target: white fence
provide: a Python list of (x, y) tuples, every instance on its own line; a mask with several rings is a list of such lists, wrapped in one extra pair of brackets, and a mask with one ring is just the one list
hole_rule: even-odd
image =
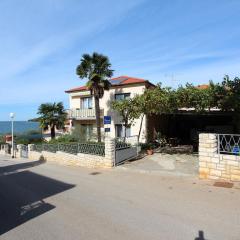
[(236, 155), (240, 155), (240, 135), (234, 134), (217, 134), (217, 140), (218, 150), (218, 154), (225, 154)]

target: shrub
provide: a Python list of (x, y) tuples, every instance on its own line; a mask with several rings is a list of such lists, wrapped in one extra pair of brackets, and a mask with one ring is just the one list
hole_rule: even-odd
[(64, 143), (68, 143), (77, 142), (77, 139), (73, 136), (70, 134), (65, 134), (58, 137), (59, 138), (52, 139), (48, 142), (51, 144)]
[(142, 150), (145, 150), (154, 149), (158, 147), (160, 145), (154, 142), (155, 143), (151, 142), (148, 142), (150, 143), (141, 143), (140, 145)]

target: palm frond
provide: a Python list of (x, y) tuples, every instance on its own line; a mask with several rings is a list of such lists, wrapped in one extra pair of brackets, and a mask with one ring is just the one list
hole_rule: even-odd
[(111, 69), (111, 64), (107, 56), (94, 52), (92, 55), (86, 54), (83, 55), (80, 61), (80, 63), (77, 67), (76, 71), (77, 75), (81, 78), (87, 78), (90, 80), (94, 74), (101, 76), (101, 78), (111, 78), (113, 75), (113, 71), (115, 71)]
[(41, 104), (38, 109), (38, 114), (40, 115), (39, 119), (40, 125), (42, 129), (47, 130), (49, 126), (64, 127), (66, 119), (67, 119), (67, 114), (64, 109), (63, 103), (61, 102), (57, 103), (53, 102), (55, 103), (49, 103)]

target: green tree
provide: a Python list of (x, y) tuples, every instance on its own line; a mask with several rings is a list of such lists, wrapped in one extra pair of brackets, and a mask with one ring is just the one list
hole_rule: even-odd
[(134, 99), (123, 99), (125, 100), (121, 100), (112, 102), (112, 108), (117, 111), (120, 115), (121, 116), (125, 131), (124, 132), (124, 140), (126, 137), (126, 132), (127, 128), (131, 127), (134, 122), (135, 119), (140, 117), (141, 112), (139, 111), (139, 107), (136, 100)]
[(86, 85), (87, 87), (90, 91), (94, 98), (95, 104), (96, 121), (97, 129), (97, 138), (98, 142), (101, 142), (101, 127), (100, 112), (99, 99), (103, 97), (104, 93), (104, 90), (109, 90), (110, 85), (112, 84), (107, 80), (113, 76), (113, 70), (111, 69), (111, 65), (109, 60), (108, 57), (94, 52), (92, 55), (86, 54), (83, 55), (80, 61), (80, 63), (77, 67), (76, 72), (78, 76), (82, 79), (87, 78), (88, 80), (87, 84)]
[[(144, 116), (152, 115), (156, 114), (171, 113), (177, 109), (176, 105), (175, 92), (170, 88), (162, 88), (160, 83), (155, 88), (147, 89), (142, 95), (138, 95), (131, 99), (127, 99), (120, 101), (116, 101), (112, 103), (112, 107), (119, 112), (123, 122), (126, 130), (126, 127), (130, 127), (134, 122), (137, 118), (141, 118), (138, 136), (138, 141), (140, 138)], [(126, 132), (125, 134), (124, 136), (126, 136)]]
[(4, 135), (0, 135), (0, 144), (5, 144), (5, 139)]
[(141, 119), (138, 137), (138, 141), (139, 140), (141, 133), (144, 116), (157, 115), (155, 114), (171, 113), (177, 110), (175, 95), (175, 91), (168, 87), (164, 88), (160, 85), (162, 84), (160, 82), (156, 87), (151, 89), (147, 89), (142, 95), (138, 95), (134, 98), (135, 106), (136, 106), (134, 110), (135, 112), (139, 114), (140, 112), (140, 119)]
[(193, 108), (194, 112), (199, 112), (210, 111), (210, 109), (217, 106), (216, 93), (217, 85), (215, 85), (211, 80), (208, 87), (203, 89), (199, 88), (196, 87), (192, 84), (187, 83), (184, 87), (182, 86), (179, 87), (176, 92), (176, 96), (177, 104), (178, 108)]
[(222, 83), (219, 87), (217, 92), (218, 104), (219, 108), (220, 108), (224, 111), (232, 111), (234, 124), (236, 127), (238, 132), (240, 132), (240, 78), (236, 77), (232, 80), (230, 79), (228, 75), (227, 74), (224, 78)]
[(146, 114), (157, 114), (170, 113), (174, 112), (178, 108), (177, 105), (176, 96), (175, 92), (172, 88), (168, 87), (162, 87), (161, 83), (159, 83), (155, 88), (151, 89), (147, 89), (144, 93), (140, 98), (142, 98), (139, 105), (143, 106), (143, 110), (146, 110)]
[(219, 106), (222, 110), (227, 111), (231, 110), (235, 112), (240, 113), (240, 78), (236, 77), (232, 80), (230, 79), (228, 75), (227, 74), (224, 78), (222, 83), (218, 90), (218, 98)]
[(55, 129), (64, 129), (66, 118), (67, 120), (67, 114), (64, 109), (63, 103), (61, 102), (57, 103), (45, 103), (40, 105), (38, 110), (38, 114), (41, 116), (38, 118), (40, 123), (40, 127), (44, 130), (48, 130), (50, 126), (51, 135), (51, 139), (54, 139), (55, 137)]

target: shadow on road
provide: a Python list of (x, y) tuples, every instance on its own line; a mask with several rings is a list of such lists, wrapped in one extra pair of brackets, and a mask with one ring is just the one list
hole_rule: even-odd
[[(55, 206), (45, 202), (44, 199), (54, 195), (70, 189), (76, 185), (69, 184), (44, 176), (29, 171), (23, 170), (24, 169), (36, 166), (42, 163), (40, 160), (35, 162), (18, 164), (9, 166), (0, 167), (0, 235), (26, 222), (55, 208)], [(22, 171), (18, 172), (16, 171), (21, 169)]]
[(197, 237), (193, 240), (207, 240), (204, 236), (204, 232), (203, 231), (199, 231), (198, 233), (198, 237)]
[(11, 165), (0, 167), (0, 176), (3, 175), (7, 175), (7, 174), (16, 172), (16, 171), (25, 169), (34, 167), (42, 164), (46, 162), (45, 160), (37, 160), (39, 161), (34, 161), (22, 163)]

